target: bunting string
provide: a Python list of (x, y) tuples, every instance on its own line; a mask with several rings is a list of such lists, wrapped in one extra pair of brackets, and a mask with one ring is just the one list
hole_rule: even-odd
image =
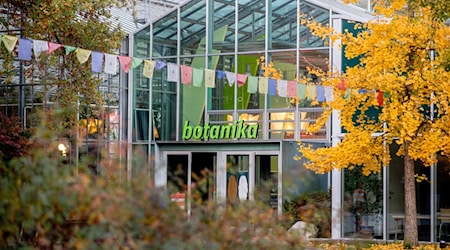
[[(206, 88), (216, 88), (216, 80), (223, 80), (231, 87), (237, 82), (238, 87), (242, 87), (247, 83), (247, 92), (252, 94), (257, 93), (280, 97), (306, 99), (315, 100), (319, 102), (329, 102), (333, 101), (333, 87), (313, 84), (306, 84), (290, 80), (278, 80), (266, 77), (248, 76), (249, 75), (225, 71), (208, 69), (201, 69), (185, 65), (179, 65), (158, 60), (154, 60), (104, 53), (46, 41), (21, 38), (20, 39), (15, 36), (0, 34), (0, 47), (2, 43), (10, 53), (14, 53), (15, 46), (19, 46), (17, 56), (19, 60), (28, 61), (32, 61), (32, 54), (38, 60), (41, 53), (45, 53), (50, 54), (63, 47), (66, 56), (74, 52), (79, 63), (84, 64), (91, 58), (92, 72), (96, 73), (117, 74), (118, 63), (125, 73), (129, 73), (129, 71), (143, 65), (142, 73), (145, 78), (153, 79), (154, 70), (160, 70), (167, 67), (167, 81), (172, 82), (179, 82), (183, 84), (195, 87), (202, 87), (204, 82)], [(335, 88), (345, 93), (344, 98), (348, 98), (354, 94), (364, 94), (368, 90), (352, 90), (348, 89), (343, 79)], [(379, 106), (383, 105), (383, 93), (378, 90), (374, 91)]]

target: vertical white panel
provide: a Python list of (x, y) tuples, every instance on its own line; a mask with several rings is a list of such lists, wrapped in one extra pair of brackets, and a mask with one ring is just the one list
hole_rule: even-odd
[(249, 156), (249, 200), (254, 200), (255, 181), (255, 157), (256, 157), (254, 152), (252, 152)]
[(156, 147), (155, 150), (155, 154), (156, 158), (155, 163), (155, 177), (154, 184), (155, 182), (155, 187), (166, 187), (167, 185), (167, 154), (161, 154), (158, 147)]
[[(343, 173), (339, 170), (332, 170), (331, 177), (332, 200), (331, 215), (332, 220), (331, 223), (332, 228), (331, 230), (332, 238), (335, 239), (341, 238), (342, 234), (342, 209), (343, 177)], [(332, 146), (335, 146), (339, 143), (341, 134), (341, 129), (339, 115), (338, 111), (333, 111), (332, 116)], [(342, 55), (340, 47), (341, 41), (336, 41), (332, 47), (332, 69), (336, 70), (337, 72), (341, 72), (342, 68), (342, 60), (341, 55)], [(332, 19), (332, 23), (334, 30), (338, 31), (338, 32), (342, 31), (342, 19)]]
[(217, 172), (216, 176), (217, 190), (217, 204), (220, 205), (224, 205), (226, 202), (226, 157), (225, 152), (218, 152), (217, 155)]

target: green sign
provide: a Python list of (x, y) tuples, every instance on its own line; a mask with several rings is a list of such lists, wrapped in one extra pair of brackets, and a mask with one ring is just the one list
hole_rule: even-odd
[(197, 140), (220, 139), (256, 139), (258, 135), (258, 124), (251, 125), (245, 124), (243, 120), (240, 121), (234, 121), (232, 125), (224, 124), (226, 125), (213, 125), (207, 124), (203, 126), (198, 125), (193, 128), (190, 124), (188, 120), (184, 122), (183, 132), (182, 136), (183, 140), (188, 140), (193, 139)]

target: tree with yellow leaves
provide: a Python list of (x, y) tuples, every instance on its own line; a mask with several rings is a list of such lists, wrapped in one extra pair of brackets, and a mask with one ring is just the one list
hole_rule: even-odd
[[(387, 4), (383, 1), (379, 1), (375, 8), (376, 18), (364, 25), (354, 24), (360, 30), (356, 35), (349, 32), (339, 33), (328, 27), (323, 27), (313, 22), (306, 21), (314, 34), (335, 42), (340, 41), (345, 48), (345, 55), (348, 59), (359, 58), (359, 64), (347, 68), (345, 73), (331, 70), (322, 75), (323, 86), (334, 86), (334, 102), (325, 103), (324, 118), (328, 118), (334, 109), (339, 115), (341, 126), (346, 132), (340, 142), (334, 147), (314, 149), (301, 145), (299, 150), (303, 157), (309, 159), (307, 167), (315, 172), (322, 173), (337, 169), (362, 167), (364, 175), (380, 172), (383, 166), (387, 166), (390, 160), (389, 145), (395, 143), (400, 145), (397, 155), (402, 156), (404, 161), (405, 221), (404, 244), (417, 245), (418, 241), (414, 161), (421, 161), (426, 168), (437, 162), (436, 154), (450, 155), (450, 75), (448, 67), (448, 60), (450, 53), (450, 27), (446, 26), (441, 18), (436, 18), (436, 12), (425, 4), (417, 5), (406, 0), (392, 0)], [(319, 128), (327, 119), (320, 119), (311, 130)], [(368, 110), (378, 109), (377, 117), (369, 115)]]

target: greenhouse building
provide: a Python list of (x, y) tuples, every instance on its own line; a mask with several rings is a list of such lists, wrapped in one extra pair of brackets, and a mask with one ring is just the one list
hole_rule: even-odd
[[(370, 1), (362, 1), (357, 5), (348, 5), (331, 0), (191, 0), (180, 4), (167, 14), (147, 23), (129, 35), (121, 51), (122, 55), (143, 60), (139, 63), (106, 78), (101, 89), (107, 99), (105, 113), (96, 117), (84, 117), (88, 135), (81, 146), (71, 152), (71, 157), (76, 158), (83, 154), (91, 154), (96, 147), (106, 148), (110, 155), (121, 160), (126, 167), (125, 176), (129, 179), (144, 170), (155, 186), (167, 188), (168, 195), (184, 207), (188, 215), (192, 212), (190, 198), (192, 193), (201, 192), (203, 201), (213, 201), (220, 205), (234, 204), (248, 200), (261, 201), (273, 209), (275, 215), (283, 214), (283, 202), (308, 191), (331, 190), (332, 238), (373, 238), (389, 240), (402, 239), (404, 222), (403, 162), (401, 158), (393, 155), (391, 164), (378, 174), (363, 176), (359, 170), (335, 170), (326, 174), (316, 174), (304, 167), (298, 151), (298, 142), (317, 148), (335, 146), (343, 136), (338, 118), (334, 113), (317, 133), (311, 133), (306, 129), (323, 114), (322, 103), (333, 99), (332, 89), (320, 85), (320, 78), (309, 72), (314, 69), (343, 71), (354, 62), (346, 60), (338, 42), (332, 45), (311, 33), (301, 20), (310, 18), (324, 25), (331, 25), (336, 31), (354, 30), (354, 23), (372, 20)], [(417, 183), (417, 202), (419, 241), (438, 241), (440, 224), (445, 221), (445, 208), (450, 208), (450, 194), (444, 190), (450, 183), (450, 176), (436, 169), (449, 170), (449, 161), (443, 160), (438, 163), (439, 168), (421, 168), (422, 173), (431, 181)], [(14, 96), (19, 104), (13, 104), (5, 97), (12, 87), (0, 84), (2, 112), (19, 112), (25, 126), (30, 126), (28, 115), (38, 106), (36, 98)], [(207, 187), (198, 190), (197, 182), (201, 182)], [(144, 163), (131, 156), (142, 155)], [(24, 87), (18, 84), (16, 91)], [(96, 141), (101, 136), (101, 144)]]

